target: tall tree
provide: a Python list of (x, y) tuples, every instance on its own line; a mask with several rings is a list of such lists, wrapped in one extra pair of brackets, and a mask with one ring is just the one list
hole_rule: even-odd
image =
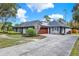
[(51, 18), (47, 15), (44, 16), (44, 17), (47, 22), (49, 22)]
[(6, 30), (6, 26), (5, 25), (7, 21), (10, 17), (16, 17), (17, 9), (18, 9), (18, 5), (15, 3), (0, 3), (0, 17), (3, 23), (2, 30), (6, 31), (4, 30)]
[(78, 27), (77, 23), (79, 23), (79, 4), (76, 4), (73, 8), (72, 13), (73, 11), (73, 16), (72, 14), (73, 20), (75, 27)]
[(68, 22), (67, 21), (67, 25), (71, 27), (72, 29), (73, 27), (73, 20), (72, 20)]

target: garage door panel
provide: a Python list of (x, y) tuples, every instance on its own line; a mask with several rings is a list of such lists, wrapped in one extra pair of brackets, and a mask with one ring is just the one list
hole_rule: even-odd
[(40, 34), (47, 34), (48, 32), (48, 28), (40, 28), (39, 33)]

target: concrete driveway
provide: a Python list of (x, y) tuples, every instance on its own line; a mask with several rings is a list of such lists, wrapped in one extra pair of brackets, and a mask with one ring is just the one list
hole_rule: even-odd
[(53, 35), (49, 34), (44, 36), (48, 36), (47, 37), (41, 40), (33, 42), (21, 44), (22, 45), (18, 45), (11, 47), (0, 49), (0, 55), (5, 56), (69, 56), (69, 55), (74, 44), (78, 37), (77, 36), (69, 35)]

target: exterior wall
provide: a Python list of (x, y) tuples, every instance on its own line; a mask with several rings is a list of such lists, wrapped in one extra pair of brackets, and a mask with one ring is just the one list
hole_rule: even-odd
[(23, 31), (23, 29), (21, 28), (14, 28), (12, 29), (16, 32), (18, 32), (22, 33)]
[(61, 28), (61, 34), (64, 34), (64, 28)]
[[(60, 27), (51, 27), (49, 28), (45, 27), (41, 27), (40, 29), (40, 26), (34, 26), (36, 27), (32, 27), (35, 28), (36, 32), (39, 34), (64, 34), (65, 32), (65, 34), (72, 29)], [(14, 28), (14, 31), (23, 33), (24, 35), (26, 32), (27, 28)], [(29, 28), (30, 28), (30, 27), (29, 26)]]
[[(18, 28), (19, 27), (15, 28), (14, 27), (14, 31), (19, 32), (23, 34), (25, 34), (27, 29), (29, 28), (21, 28), (22, 27)], [(28, 27), (30, 28), (32, 27)], [(33, 26), (33, 28), (34, 28), (34, 27)]]
[(60, 32), (60, 28), (58, 27), (51, 27), (50, 30), (50, 34), (59, 34)]
[(26, 28), (23, 28), (23, 34), (27, 33), (26, 32)]
[(50, 28), (48, 28), (48, 34), (50, 34)]
[(36, 31), (36, 33), (39, 33), (40, 29), (40, 25), (36, 24), (34, 27)]
[(63, 27), (54, 27), (49, 29), (51, 30), (49, 31), (51, 35), (52, 34), (66, 34), (68, 30), (67, 28)]

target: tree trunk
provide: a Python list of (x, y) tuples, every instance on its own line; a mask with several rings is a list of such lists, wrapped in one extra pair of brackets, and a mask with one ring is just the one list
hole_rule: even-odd
[(7, 18), (4, 18), (3, 27), (2, 25), (1, 31), (2, 29), (4, 33), (5, 32), (7, 31), (6, 24)]

